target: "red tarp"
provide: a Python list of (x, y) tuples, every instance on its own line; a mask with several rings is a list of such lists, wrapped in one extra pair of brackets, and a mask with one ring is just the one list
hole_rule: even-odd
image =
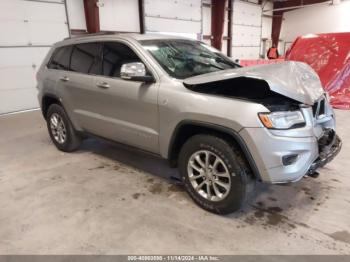
[(272, 64), (285, 61), (284, 60), (282, 57), (282, 59), (278, 59), (268, 60), (264, 59), (252, 60), (239, 60), (240, 65), (244, 67), (249, 66), (259, 65), (266, 64)]
[(286, 52), (285, 60), (301, 61), (310, 65), (318, 74), (324, 88), (330, 94), (332, 107), (344, 109), (350, 109), (350, 33), (331, 33), (327, 34), (309, 35), (296, 38), (290, 49)]

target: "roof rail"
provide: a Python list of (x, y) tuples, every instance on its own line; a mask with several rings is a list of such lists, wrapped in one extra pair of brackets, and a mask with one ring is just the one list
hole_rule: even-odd
[(88, 34), (90, 33), (84, 34), (76, 35), (64, 38), (63, 40), (66, 40), (74, 38), (88, 37), (93, 36), (105, 35), (109, 35), (118, 34), (115, 32), (108, 31), (106, 32), (102, 32), (94, 33)]

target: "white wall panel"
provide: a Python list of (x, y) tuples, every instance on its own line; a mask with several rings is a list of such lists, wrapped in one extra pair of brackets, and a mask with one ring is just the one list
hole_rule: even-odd
[(257, 59), (259, 56), (259, 49), (254, 47), (233, 47), (232, 50), (232, 58), (235, 59)]
[(25, 18), (25, 9), (22, 1), (6, 0), (2, 0), (1, 5), (0, 14), (0, 19), (5, 21), (10, 19), (13, 20), (24, 20)]
[(344, 1), (337, 5), (321, 4), (317, 6), (307, 7), (291, 11), (284, 13), (284, 19), (282, 23), (280, 38), (287, 42), (292, 42), (297, 37), (301, 35), (310, 34), (324, 33), (337, 32), (350, 32), (350, 1)]
[(31, 44), (34, 45), (50, 45), (54, 43), (55, 42), (62, 40), (68, 36), (68, 30), (67, 25), (62, 25), (62, 23), (50, 23), (49, 25), (44, 22), (34, 21), (36, 22), (29, 23), (28, 26), (29, 39)]
[(27, 88), (25, 89), (21, 89), (7, 90), (1, 91), (0, 103), (0, 114), (26, 110), (29, 109), (38, 108), (39, 105), (37, 99), (37, 90), (31, 88)]
[(261, 37), (261, 24), (262, 10), (261, 5), (239, 1), (234, 1), (233, 7), (232, 30), (232, 57), (235, 59), (258, 59), (259, 57)]
[(3, 69), (9, 67), (32, 67), (32, 65), (35, 65), (35, 68), (38, 69), (42, 61), (48, 52), (51, 47), (18, 47), (16, 48), (0, 48), (0, 68)]
[(163, 32), (186, 33), (198, 34), (202, 33), (202, 17), (201, 0), (179, 0), (175, 1), (171, 0), (145, 0), (145, 23), (146, 31), (151, 32)]
[(7, 0), (1, 0), (0, 17), (0, 78), (2, 82), (0, 86), (0, 114), (16, 111), (34, 108), (38, 107), (36, 84), (35, 75), (43, 59), (46, 55), (50, 47), (53, 43), (63, 39), (69, 35), (67, 21), (65, 6), (63, 0), (41, 1)]
[(173, 21), (175, 20), (160, 18), (146, 17), (145, 20), (147, 31), (152, 32), (167, 32), (188, 33), (200, 33), (201, 31), (201, 23), (199, 22), (194, 22), (181, 20)]
[[(272, 23), (272, 17), (265, 17), (263, 15), (262, 20), (262, 38), (264, 38), (271, 39)], [(272, 10), (273, 8), (273, 3), (271, 2), (267, 2), (264, 6), (264, 10)], [(270, 12), (264, 12), (263, 14), (267, 15), (272, 16), (272, 11), (268, 11)]]
[(100, 3), (99, 13), (100, 17), (100, 29), (108, 31), (131, 32), (140, 32), (138, 4), (138, 0), (101, 0)]
[(234, 28), (232, 35), (233, 35), (232, 44), (234, 46), (243, 46), (241, 47), (248, 46), (259, 46), (260, 44), (260, 37), (261, 29), (257, 27), (251, 27), (247, 28), (246, 26), (239, 25), (235, 25)]
[(233, 22), (234, 24), (250, 26), (256, 26), (260, 27), (261, 25), (261, 14), (262, 10), (260, 5), (245, 2), (241, 1), (234, 1), (233, 8)]
[(67, 8), (70, 26), (71, 29), (86, 30), (86, 21), (85, 17), (84, 4), (83, 0), (66, 0), (67, 2)]
[(197, 22), (201, 21), (201, 0), (176, 0), (178, 1), (170, 0), (145, 0), (145, 16), (169, 18), (176, 19), (192, 20)]
[(262, 23), (261, 36), (264, 40), (265, 41), (261, 41), (261, 47), (260, 54), (265, 58), (266, 58), (267, 52), (270, 47), (271, 47), (272, 43), (271, 37), (272, 29), (272, 17), (273, 13), (272, 11), (264, 12), (264, 10), (272, 10), (273, 8), (273, 3), (274, 2), (270, 1), (264, 4), (263, 9)]
[(0, 114), (22, 110), (30, 109), (38, 107), (36, 84), (35, 75), (42, 61), (49, 50), (49, 47), (19, 47), (15, 48), (0, 48), (0, 78), (2, 82), (0, 86)]
[[(205, 6), (203, 6), (202, 9), (202, 25), (203, 35), (211, 35), (211, 7)], [(208, 2), (211, 3), (211, 1)]]
[(23, 22), (19, 22), (18, 20), (2, 20), (0, 17), (0, 44), (1, 46), (12, 45), (20, 46), (21, 45), (26, 45), (30, 42), (29, 31), (28, 33), (29, 28), (28, 24)]
[(63, 3), (52, 3), (17, 0), (2, 0), (3, 5), (0, 9), (0, 45), (21, 45), (21, 46), (30, 44), (45, 45), (49, 45), (60, 40), (63, 38), (68, 36), (68, 30), (66, 18), (65, 7)]
[(66, 16), (66, 12), (64, 4), (49, 4), (44, 2), (26, 1), (21, 1), (25, 9), (25, 19), (32, 21), (49, 23), (54, 22), (66, 23), (67, 18)]

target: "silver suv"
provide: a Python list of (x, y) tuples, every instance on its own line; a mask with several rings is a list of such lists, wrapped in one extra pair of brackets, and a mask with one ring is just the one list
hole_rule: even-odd
[(233, 212), (242, 206), (255, 181), (270, 183), (284, 183), (296, 181), (305, 176), (315, 176), (317, 168), (326, 164), (340, 151), (341, 143), (335, 132), (334, 114), (318, 77), (308, 65), (296, 62), (287, 62), (270, 65), (242, 68), (217, 50), (198, 41), (159, 35), (117, 34), (106, 34), (67, 39), (54, 45), (44, 61), (37, 75), (40, 105), (52, 140), (58, 149), (67, 152), (77, 149), (82, 139), (90, 134), (132, 146), (158, 155), (169, 160), (172, 166), (178, 166), (186, 190), (196, 203), (208, 211), (223, 214)]

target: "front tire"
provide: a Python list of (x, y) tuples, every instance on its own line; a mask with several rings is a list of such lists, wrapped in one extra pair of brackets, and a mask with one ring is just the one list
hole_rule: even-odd
[(46, 116), (47, 126), (50, 137), (52, 141), (59, 150), (66, 152), (70, 152), (74, 151), (78, 148), (81, 143), (81, 139), (74, 129), (63, 107), (57, 104), (52, 104), (49, 108)]
[(231, 213), (240, 209), (247, 199), (252, 188), (251, 184), (252, 180), (248, 171), (249, 169), (242, 157), (239, 149), (234, 147), (231, 143), (224, 139), (213, 135), (200, 134), (192, 137), (184, 144), (180, 152), (179, 163), (180, 174), (184, 183), (186, 190), (197, 205), (208, 211), (218, 214), (226, 214)]

